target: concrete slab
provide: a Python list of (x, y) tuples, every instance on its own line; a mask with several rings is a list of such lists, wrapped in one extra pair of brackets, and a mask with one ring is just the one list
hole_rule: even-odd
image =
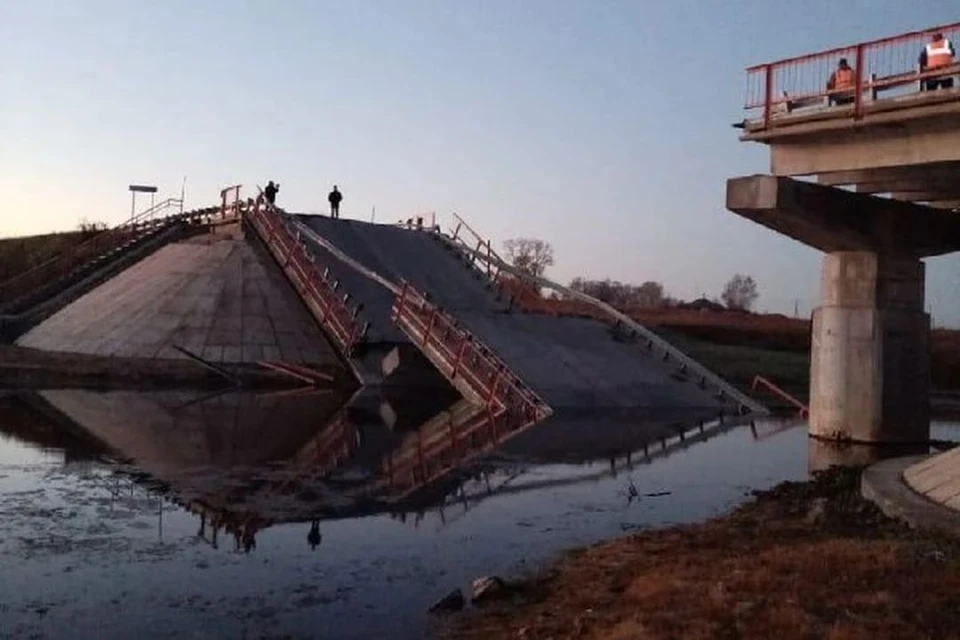
[(730, 179), (727, 184), (727, 209), (757, 223), (825, 252), (848, 251), (878, 251), (895, 255), (932, 256), (960, 250), (960, 219), (951, 212), (908, 202), (849, 192), (842, 189), (782, 177), (757, 175)]
[(913, 465), (923, 461), (925, 457), (909, 456), (882, 461), (871, 466), (864, 471), (861, 477), (861, 494), (867, 499), (875, 503), (887, 516), (899, 519), (913, 527), (940, 530), (960, 537), (960, 512), (934, 502), (911, 489), (903, 479), (905, 471)]
[(904, 479), (907, 485), (916, 492), (924, 496), (931, 501), (943, 505), (952, 505), (957, 503), (960, 496), (960, 448), (956, 448), (933, 457), (905, 470)]
[[(313, 216), (297, 216), (299, 220), (339, 250), (392, 283), (409, 282), (490, 347), (524, 382), (539, 393), (552, 408), (651, 407), (706, 407), (718, 410), (726, 405), (693, 383), (674, 380), (675, 366), (651, 358), (641, 346), (615, 341), (607, 324), (591, 319), (538, 315), (509, 309), (508, 303), (454, 251), (432, 232)], [(363, 304), (362, 319), (371, 323), (370, 338), (373, 342), (408, 344), (409, 340), (389, 318), (394, 296), (390, 290), (333, 257), (325, 248), (307, 239), (306, 246), (329, 271), (329, 277), (341, 283), (342, 292)]]
[[(149, 358), (176, 358), (172, 345), (180, 346), (219, 362), (251, 362), (262, 359), (265, 347), (278, 354), (281, 340), (293, 340), (298, 347), (295, 360), (315, 364), (337, 362), (336, 354), (272, 260), (258, 252), (239, 235), (217, 234), (202, 242), (192, 240), (167, 245), (70, 304), (20, 338), (17, 344), (45, 350)], [(275, 329), (282, 326), (283, 338)]]

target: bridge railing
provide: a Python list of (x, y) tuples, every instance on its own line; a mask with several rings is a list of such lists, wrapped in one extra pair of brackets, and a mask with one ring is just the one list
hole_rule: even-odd
[(481, 405), (504, 411), (522, 421), (538, 421), (552, 414), (549, 406), (531, 389), (487, 346), (405, 281), (392, 309), (393, 319), (420, 347), (442, 374), (456, 386), (465, 383), (467, 389)]
[[(933, 34), (941, 33), (953, 42), (960, 40), (960, 22), (928, 29), (753, 66), (746, 69), (746, 92), (745, 107), (747, 119), (765, 127), (777, 114), (804, 106), (829, 106), (829, 97), (840, 97), (846, 104), (839, 105), (855, 118), (861, 117), (866, 106), (881, 99), (895, 98), (921, 90), (921, 81), (957, 76), (960, 72), (960, 64), (921, 72), (917, 60)], [(853, 89), (836, 91), (827, 89), (827, 83), (841, 58), (845, 58), (854, 72), (855, 80)]]
[[(742, 413), (769, 414), (767, 408), (718, 376), (648, 329), (608, 304), (593, 297), (541, 277), (533, 277), (513, 267), (492, 250), (490, 241), (484, 239), (455, 213), (456, 225), (449, 235), (440, 233), (439, 237), (465, 253), (481, 273), (489, 274), (494, 285), (504, 285), (508, 290), (519, 289), (523, 294), (515, 299), (516, 304), (527, 311), (589, 316), (633, 334), (647, 351), (666, 363), (673, 363), (682, 375), (688, 376), (703, 388), (712, 388), (719, 397), (727, 397), (739, 405)], [(562, 300), (546, 300), (539, 293), (540, 288), (550, 289), (560, 295)], [(514, 283), (506, 283), (504, 277), (512, 276)]]
[(285, 223), (280, 212), (260, 194), (247, 209), (247, 219), (282, 269), (316, 320), (333, 339), (345, 357), (349, 358), (355, 346), (363, 338), (363, 331), (357, 317), (359, 308), (349, 308), (343, 294), (338, 291), (339, 281), (332, 281), (327, 272), (321, 271), (296, 236)]

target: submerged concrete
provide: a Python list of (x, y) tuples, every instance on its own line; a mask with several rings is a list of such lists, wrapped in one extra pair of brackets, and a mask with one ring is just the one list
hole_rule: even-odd
[(220, 231), (169, 244), (67, 306), (17, 340), (18, 345), (50, 351), (157, 359), (177, 359), (187, 357), (173, 347), (180, 347), (214, 363), (251, 363), (266, 359), (315, 364), (333, 364), (339, 359), (271, 259), (262, 255), (244, 239), (237, 225)]

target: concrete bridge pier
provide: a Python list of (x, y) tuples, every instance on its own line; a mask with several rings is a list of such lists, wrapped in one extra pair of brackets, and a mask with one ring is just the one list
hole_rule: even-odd
[(930, 320), (924, 310), (924, 257), (948, 254), (960, 249), (960, 216), (948, 211), (891, 198), (882, 198), (781, 176), (758, 175), (729, 180), (726, 206), (733, 212), (823, 252), (820, 306), (814, 311), (812, 326), (809, 433), (813, 437), (869, 443), (916, 443), (928, 440), (930, 412)]
[(870, 251), (839, 251), (825, 254), (822, 265), (820, 306), (813, 312), (811, 355), (809, 434), (814, 437), (875, 443), (920, 442), (928, 439), (930, 414), (929, 403), (930, 377), (929, 317), (924, 311), (924, 263), (917, 258), (892, 256)]

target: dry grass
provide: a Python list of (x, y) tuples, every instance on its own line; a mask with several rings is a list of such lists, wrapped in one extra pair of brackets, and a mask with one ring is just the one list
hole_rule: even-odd
[(0, 283), (23, 272), (40, 263), (64, 252), (91, 236), (90, 232), (77, 231), (33, 236), (0, 239)]
[[(550, 574), (525, 584), (520, 602), (482, 611), (457, 622), (448, 636), (469, 639), (495, 638), (616, 640), (642, 638), (660, 639), (753, 638), (759, 639), (828, 638), (832, 640), (959, 637), (960, 628), (960, 545), (951, 540), (912, 532), (888, 520), (854, 496), (857, 479), (844, 476), (842, 485), (829, 490), (829, 483), (813, 490), (796, 485), (746, 506), (727, 517), (696, 526), (678, 527), (616, 540), (571, 555), (559, 562)], [(810, 504), (825, 489), (830, 492), (826, 520), (814, 524), (806, 518)]]

